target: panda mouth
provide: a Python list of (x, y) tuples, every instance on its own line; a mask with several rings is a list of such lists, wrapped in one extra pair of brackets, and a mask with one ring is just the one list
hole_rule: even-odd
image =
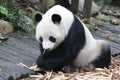
[(48, 54), (52, 51), (45, 50), (44, 48), (43, 53), (43, 55)]

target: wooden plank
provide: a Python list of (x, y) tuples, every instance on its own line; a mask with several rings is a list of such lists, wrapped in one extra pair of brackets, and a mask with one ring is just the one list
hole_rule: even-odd
[(117, 25), (105, 24), (101, 24), (97, 26), (101, 29), (99, 30), (98, 30), (94, 33), (98, 35), (96, 36), (101, 36), (105, 38), (106, 38), (107, 33), (108, 34), (112, 35), (112, 38), (114, 39), (110, 39), (108, 40), (114, 41), (114, 42), (119, 44), (120, 46), (120, 25), (116, 26)]
[[(21, 37), (21, 39), (25, 39), (23, 38), (22, 37), (21, 35), (19, 38), (10, 36), (9, 37), (8, 35), (9, 39), (7, 42), (6, 41), (4, 45), (0, 47), (0, 65), (2, 69), (2, 71), (0, 71), (0, 80), (7, 80), (10, 76), (14, 77), (15, 80), (17, 78), (21, 76), (19, 75), (30, 73), (31, 73), (33, 72), (29, 70), (21, 67), (16, 64), (23, 62), (21, 63), (23, 63), (29, 66), (30, 66), (34, 63), (36, 58), (37, 58), (40, 53), (39, 48), (36, 49), (36, 47), (40, 47), (38, 45), (37, 46), (35, 42), (37, 41), (29, 40), (29, 41), (33, 42), (29, 44), (32, 46), (26, 45), (30, 43), (28, 42), (27, 44), (27, 40), (25, 41), (20, 40), (20, 38)], [(36, 45), (34, 48), (34, 44)]]
[[(36, 49), (39, 49), (39, 47), (38, 43), (35, 39), (35, 35), (33, 38), (33, 35), (28, 35), (26, 34), (25, 36), (25, 32), (24, 34), (20, 35), (22, 34), (11, 34), (8, 36), (16, 39), (17, 39), (23, 43), (27, 45)], [(34, 44), (33, 45), (33, 43), (34, 43)]]

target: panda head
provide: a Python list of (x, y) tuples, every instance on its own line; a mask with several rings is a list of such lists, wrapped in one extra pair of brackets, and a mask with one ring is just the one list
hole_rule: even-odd
[(36, 14), (35, 17), (36, 23), (37, 21), (36, 34), (36, 40), (41, 44), (43, 49), (47, 51), (51, 51), (57, 47), (60, 43), (64, 41), (65, 37), (65, 31), (62, 25), (61, 26), (62, 22), (62, 19), (61, 15), (57, 14), (51, 14), (47, 15), (49, 14), (46, 15), (46, 14), (42, 16), (40, 14)]

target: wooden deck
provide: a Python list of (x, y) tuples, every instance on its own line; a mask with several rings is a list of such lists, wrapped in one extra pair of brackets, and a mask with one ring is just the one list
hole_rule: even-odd
[[(20, 63), (23, 63), (29, 66), (31, 66), (35, 61), (35, 60), (38, 56), (40, 54), (39, 49), (38, 43), (35, 41), (34, 37), (34, 33), (25, 34), (17, 33), (18, 34), (14, 33), (13, 34), (7, 35), (9, 39), (2, 45), (4, 46), (0, 46), (0, 70), (1, 68), (0, 75), (0, 80), (8, 80), (8, 78), (10, 78), (14, 77), (14, 79), (18, 78), (19, 77), (23, 74), (25, 74), (25, 75), (29, 73), (30, 73), (32, 72), (27, 69), (21, 67), (16, 64)], [(12, 80), (11, 78), (10, 80)]]
[[(34, 37), (35, 33), (33, 32), (29, 33), (14, 33), (7, 35), (5, 35), (9, 38), (8, 41), (4, 42), (3, 46), (0, 46), (0, 80), (17, 80), (19, 77), (27, 75), (29, 73), (33, 73), (33, 72), (25, 68), (21, 67), (16, 64), (21, 63), (23, 63), (27, 65), (27, 66), (31, 66), (38, 56), (40, 54), (38, 42), (36, 41)], [(111, 46), (112, 54), (119, 54), (120, 52), (120, 32), (117, 28), (116, 31), (114, 26), (114, 28), (110, 30), (111, 29), (107, 27), (108, 25), (107, 26), (103, 26), (100, 28), (102, 29), (95, 32), (93, 32), (94, 37), (97, 38), (103, 39), (107, 40), (110, 44)], [(106, 30), (110, 31), (113, 35), (114, 34), (113, 36), (115, 36), (115, 40), (110, 40), (106, 39), (104, 35), (102, 34), (106, 34)], [(116, 33), (118, 35), (115, 35)], [(118, 28), (120, 27), (119, 25)]]

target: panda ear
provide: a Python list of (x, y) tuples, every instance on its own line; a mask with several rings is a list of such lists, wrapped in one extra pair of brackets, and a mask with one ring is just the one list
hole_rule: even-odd
[(41, 21), (42, 17), (42, 15), (38, 13), (36, 14), (35, 15), (35, 21), (37, 22)]
[(57, 14), (53, 14), (52, 16), (52, 20), (55, 24), (58, 23), (59, 24), (61, 20), (61, 16)]

